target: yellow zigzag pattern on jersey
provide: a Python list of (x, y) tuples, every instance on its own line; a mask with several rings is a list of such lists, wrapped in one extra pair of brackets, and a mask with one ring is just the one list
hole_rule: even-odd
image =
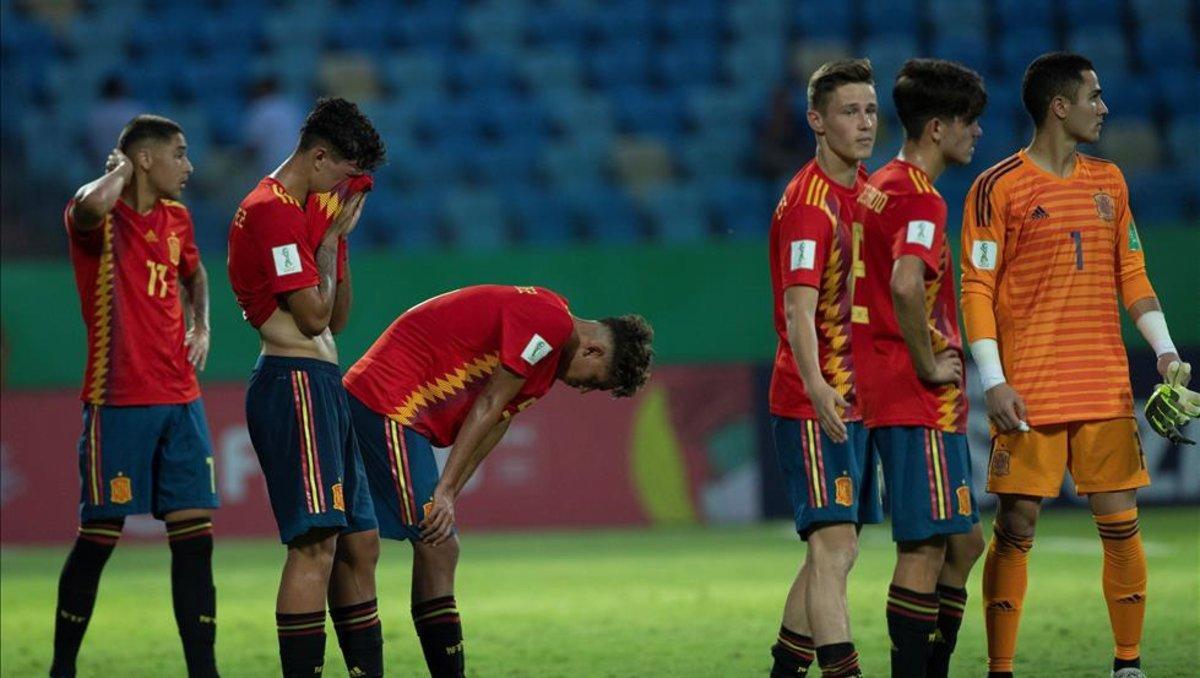
[(336, 192), (332, 191), (329, 192), (317, 194), (317, 201), (318, 207), (328, 218), (332, 219), (341, 208), (342, 202), (340, 198)]
[[(849, 392), (851, 373), (842, 352), (849, 340), (844, 324), (841, 322), (838, 293), (844, 290), (844, 282), (841, 278), (843, 253), (836, 232), (832, 236), (832, 242), (826, 266), (823, 274), (819, 304), (819, 308), (822, 318), (820, 329), (829, 342), (833, 352), (822, 366), (827, 375), (832, 375), (832, 385), (843, 397)], [(832, 228), (836, 230), (836, 220)]]
[(96, 277), (94, 296), (94, 311), (95, 335), (93, 349), (91, 384), (88, 395), (89, 402), (95, 404), (103, 404), (109, 361), (109, 349), (111, 341), (111, 323), (113, 292), (113, 271), (114, 267), (113, 246), (113, 227), (111, 215), (106, 215), (103, 227), (103, 244)]
[(470, 383), (492, 373), (499, 363), (498, 351), (468, 362), (436, 379), (421, 385), (404, 399), (403, 404), (396, 408), (392, 418), (407, 426), (411, 425), (414, 417), (422, 408), (440, 401), (445, 401), (463, 389)]
[(947, 431), (952, 431), (956, 429), (955, 425), (958, 418), (958, 402), (961, 395), (961, 390), (957, 384), (946, 384), (943, 387), (939, 396), (938, 414), (939, 414), (937, 422), (940, 428)]

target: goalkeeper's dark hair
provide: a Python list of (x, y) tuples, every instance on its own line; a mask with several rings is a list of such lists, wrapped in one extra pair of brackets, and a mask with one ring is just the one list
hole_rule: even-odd
[(384, 162), (386, 151), (380, 136), (370, 121), (354, 103), (339, 97), (320, 99), (307, 117), (301, 130), (298, 150), (305, 151), (311, 149), (320, 142), (327, 143), (335, 154), (346, 160), (355, 162), (360, 170), (367, 172), (374, 170)]
[(183, 134), (183, 129), (177, 122), (162, 116), (150, 114), (142, 114), (133, 118), (123, 129), (119, 137), (117, 145), (121, 152), (127, 155), (135, 145), (143, 141), (149, 140), (162, 143), (170, 142), (176, 134)]
[(948, 122), (961, 120), (968, 125), (980, 117), (987, 103), (987, 96), (981, 76), (973, 70), (953, 62), (937, 59), (909, 59), (898, 71), (892, 93), (894, 103), (908, 140), (919, 140), (927, 123), (934, 118)]
[(648, 322), (640, 315), (634, 314), (603, 318), (598, 321), (610, 330), (613, 342), (610, 382), (607, 388), (614, 397), (621, 398), (633, 396), (648, 380), (653, 357), (652, 343), (654, 332)]
[(1055, 52), (1041, 55), (1030, 64), (1024, 74), (1022, 86), (1022, 103), (1038, 128), (1044, 123), (1049, 113), (1049, 105), (1055, 97), (1061, 96), (1073, 101), (1084, 81), (1083, 71), (1095, 70), (1091, 61), (1082, 55), (1065, 52)]

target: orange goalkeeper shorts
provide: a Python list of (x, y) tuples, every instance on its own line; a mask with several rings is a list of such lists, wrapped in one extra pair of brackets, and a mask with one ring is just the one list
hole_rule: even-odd
[(1059, 495), (1065, 471), (1069, 469), (1079, 495), (1118, 491), (1147, 486), (1150, 482), (1138, 434), (1136, 420), (1131, 417), (1102, 420), (1034, 426), (1027, 432), (1015, 431), (997, 434), (993, 437), (988, 474), (987, 491), (999, 494), (1019, 494), (1053, 498)]

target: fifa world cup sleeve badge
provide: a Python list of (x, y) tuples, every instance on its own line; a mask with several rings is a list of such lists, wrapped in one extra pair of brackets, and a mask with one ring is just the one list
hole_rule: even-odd
[(851, 477), (847, 476), (840, 476), (835, 481), (835, 503), (839, 505), (849, 507), (853, 505), (853, 482)]
[(110, 495), (111, 501), (115, 504), (124, 504), (129, 503), (132, 499), (131, 479), (127, 476), (119, 475), (110, 481)]
[(958, 514), (965, 516), (970, 516), (972, 512), (971, 495), (969, 487), (965, 484), (959, 486), (956, 491), (958, 508)]

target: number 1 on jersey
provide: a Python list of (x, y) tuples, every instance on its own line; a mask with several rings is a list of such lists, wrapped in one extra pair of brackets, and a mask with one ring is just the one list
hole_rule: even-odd
[(1083, 256), (1081, 231), (1070, 231), (1070, 236), (1073, 240), (1075, 245), (1075, 252), (1076, 266), (1077, 270), (1083, 270)]

